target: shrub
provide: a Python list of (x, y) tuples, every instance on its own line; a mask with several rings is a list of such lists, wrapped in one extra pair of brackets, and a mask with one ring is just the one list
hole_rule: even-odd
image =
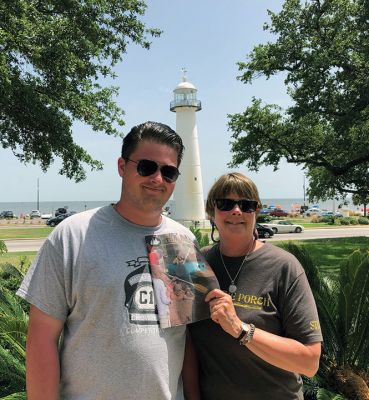
[(358, 223), (358, 222), (357, 218), (351, 217), (349, 218), (350, 222), (350, 225), (357, 225)]
[(209, 245), (209, 237), (207, 233), (201, 233), (200, 229), (192, 226), (190, 226), (190, 229), (191, 231), (194, 235), (195, 236), (200, 248), (204, 247), (208, 245)]
[(350, 218), (348, 217), (344, 217), (340, 219), (341, 226), (342, 225), (350, 225)]
[(257, 218), (256, 222), (261, 223), (265, 222), (269, 222), (272, 218), (267, 214), (259, 214), (257, 217)]
[(369, 219), (365, 217), (359, 217), (358, 219), (358, 223), (362, 225), (368, 225), (369, 223)]
[(7, 253), (8, 250), (6, 246), (4, 241), (2, 240), (0, 240), (0, 255), (6, 253)]

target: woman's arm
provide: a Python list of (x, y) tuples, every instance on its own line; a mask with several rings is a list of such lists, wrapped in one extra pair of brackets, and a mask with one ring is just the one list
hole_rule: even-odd
[(186, 400), (201, 400), (199, 381), (198, 363), (196, 350), (193, 343), (189, 330), (187, 328), (186, 337), (186, 342), (185, 353), (182, 371), (182, 378), (183, 382), (184, 396)]
[[(315, 374), (319, 367), (319, 363), (321, 348), (320, 342), (308, 344), (303, 344), (293, 339), (283, 337), (261, 330), (256, 327), (252, 341), (246, 344), (249, 350), (265, 361), (277, 367), (288, 371), (305, 375), (311, 377)], [(213, 321), (221, 325), (222, 329), (235, 338), (239, 336), (242, 330), (242, 322), (237, 315), (231, 297), (217, 288), (208, 294), (204, 301), (210, 302), (210, 307), (211, 317)]]
[(59, 393), (60, 369), (58, 351), (58, 341), (64, 322), (53, 318), (43, 312), (36, 307), (31, 305), (27, 339), (26, 348), (26, 374), (27, 396), (27, 400), (59, 400)]

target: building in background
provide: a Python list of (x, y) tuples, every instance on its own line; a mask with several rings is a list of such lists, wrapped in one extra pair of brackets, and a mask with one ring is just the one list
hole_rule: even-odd
[(183, 73), (182, 82), (180, 82), (174, 90), (174, 99), (170, 104), (170, 110), (176, 113), (176, 132), (181, 136), (185, 148), (184, 157), (180, 167), (181, 174), (178, 179), (174, 193), (174, 208), (171, 216), (176, 220), (181, 222), (186, 225), (193, 225), (202, 224), (205, 219), (204, 201), (202, 180), (196, 118), (196, 112), (201, 110), (201, 103), (197, 98), (197, 89), (193, 84), (187, 81), (186, 74), (186, 70), (182, 69)]

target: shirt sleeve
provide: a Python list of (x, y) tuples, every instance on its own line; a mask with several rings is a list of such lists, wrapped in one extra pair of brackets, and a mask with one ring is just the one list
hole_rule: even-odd
[(284, 334), (285, 336), (299, 341), (304, 344), (323, 341), (318, 314), (314, 298), (305, 273), (303, 270), (296, 278), (287, 289), (281, 310), (282, 310), (282, 319)]
[(62, 251), (48, 239), (47, 239), (41, 248), (34, 261), (30, 267), (16, 294), (21, 297), (45, 313), (54, 318), (64, 321), (68, 314), (68, 307), (65, 286), (65, 270), (63, 260)]

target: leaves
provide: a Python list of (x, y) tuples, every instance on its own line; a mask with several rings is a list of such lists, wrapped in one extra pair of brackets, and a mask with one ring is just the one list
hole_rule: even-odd
[(369, 65), (369, 23), (367, 2), (360, 0), (310, 0), (303, 2), (296, 0), (286, 0), (279, 14), (269, 12), (271, 22), (264, 27), (277, 37), (274, 42), (257, 45), (248, 56), (246, 61), (238, 64), (241, 75), (237, 78), (247, 84), (260, 76), (270, 77), (282, 73), (292, 105), (284, 110), (275, 105), (263, 105), (261, 99), (252, 99), (251, 104), (243, 113), (229, 115), (229, 128), (232, 132), (231, 150), (233, 154), (230, 165), (235, 166), (245, 162), (249, 169), (257, 171), (261, 165), (269, 165), (277, 169), (281, 159), (304, 167), (310, 179), (309, 196), (311, 200), (358, 192), (363, 196), (369, 194), (368, 172), (369, 168), (369, 79), (367, 72)]
[(151, 47), (147, 37), (160, 35), (160, 31), (147, 28), (140, 18), (146, 10), (146, 2), (138, 0), (78, 0), (51, 2), (45, 1), (7, 0), (0, 3), (0, 144), (5, 148), (10, 148), (19, 160), (25, 163), (40, 163), (42, 170), (47, 170), (57, 156), (64, 161), (60, 173), (78, 181), (86, 179), (85, 165), (94, 170), (103, 166), (72, 140), (72, 124), (77, 120), (84, 122), (95, 130), (119, 136), (119, 127), (124, 125), (123, 112), (114, 101), (119, 89), (112, 87), (102, 87), (99, 83), (102, 77), (115, 78), (112, 67), (123, 58), (131, 42), (146, 48)]

